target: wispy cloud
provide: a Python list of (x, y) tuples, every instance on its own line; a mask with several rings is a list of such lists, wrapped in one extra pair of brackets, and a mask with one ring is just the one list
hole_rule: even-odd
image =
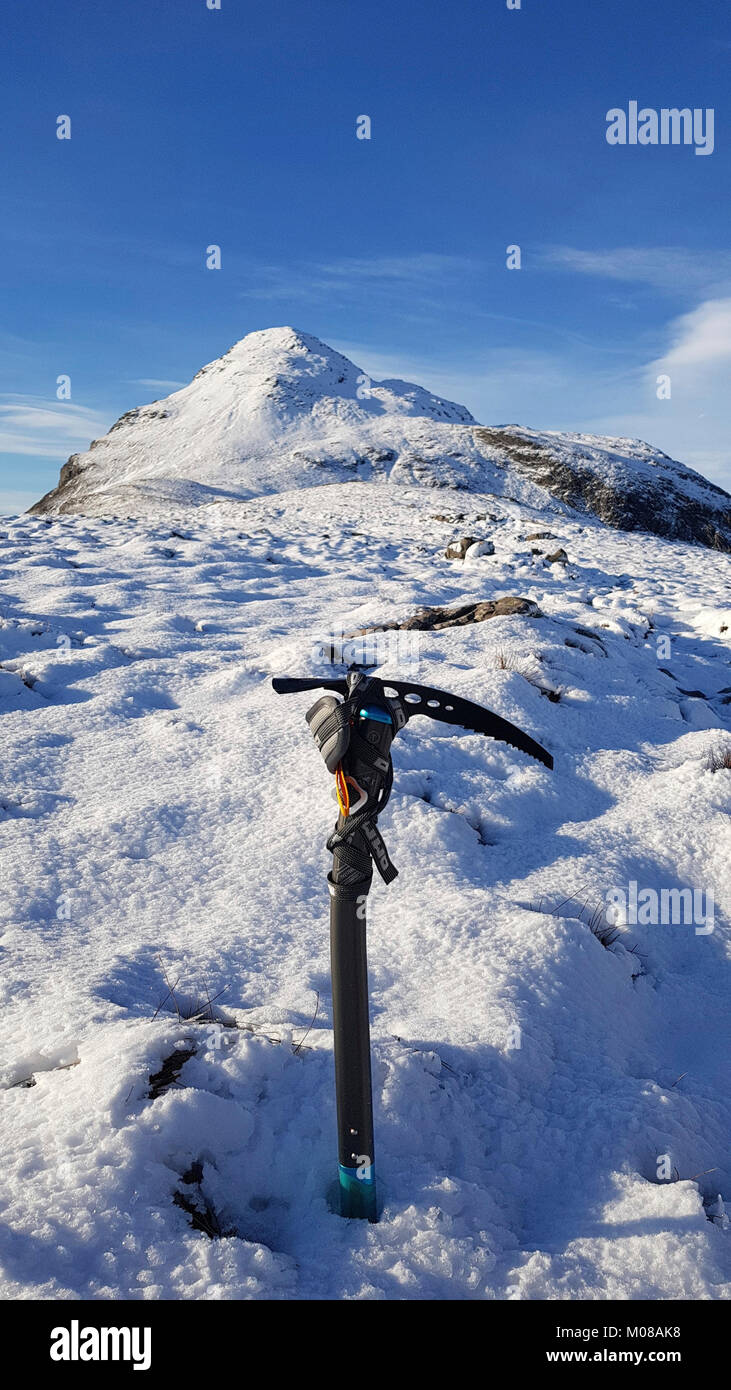
[(731, 251), (700, 252), (681, 247), (636, 247), (628, 246), (602, 250), (587, 250), (564, 246), (554, 246), (539, 253), (538, 260), (544, 267), (627, 283), (643, 284), (663, 292), (682, 296), (719, 294), (731, 291)]
[(0, 399), (0, 451), (9, 453), (51, 458), (65, 458), (74, 450), (87, 448), (92, 438), (106, 432), (109, 421), (98, 412), (82, 406), (29, 396), (1, 394)]
[(130, 384), (152, 389), (164, 389), (172, 391), (182, 388), (187, 383), (176, 380), (157, 379), (149, 378), (141, 378), (139, 379), (129, 379)]
[(434, 253), (421, 253), (413, 255), (364, 258), (342, 258), (316, 267), (320, 272), (338, 279), (346, 279), (400, 281), (410, 283), (416, 280), (429, 280), (436, 276), (467, 273), (475, 269), (474, 262), (465, 257)]
[[(520, 349), (486, 348), (475, 354), (445, 360), (443, 355), (385, 354), (365, 344), (335, 339), (332, 344), (376, 380), (397, 378), (418, 383), (441, 396), (466, 406), (478, 421), (487, 424), (513, 422), (536, 426), (574, 428), (566, 402), (572, 400), (574, 413), (577, 394), (581, 392), (582, 375), (569, 352)], [(585, 378), (591, 376), (594, 390), (606, 388), (609, 369), (588, 368), (583, 358)], [(561, 425), (557, 414), (563, 407), (566, 423)], [(615, 370), (610, 374), (614, 381), (620, 374)]]
[(431, 300), (436, 286), (438, 292), (477, 270), (475, 262), (465, 257), (423, 252), (411, 255), (376, 256), (370, 258), (346, 257), (330, 261), (280, 265), (272, 264), (251, 266), (247, 272), (248, 283), (240, 296), (246, 298), (311, 302), (323, 300), (342, 304), (362, 300), (363, 293), (388, 296), (404, 292), (413, 304), (426, 298)]

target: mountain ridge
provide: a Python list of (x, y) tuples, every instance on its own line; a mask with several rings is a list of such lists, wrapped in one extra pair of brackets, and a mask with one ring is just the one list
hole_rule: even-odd
[(86, 452), (72, 455), (61, 470), (59, 484), (28, 510), (35, 515), (71, 514), (144, 516), (168, 505), (194, 507), (220, 498), (245, 500), (262, 494), (347, 480), (456, 489), (508, 497), (532, 507), (565, 506), (622, 530), (640, 530), (731, 551), (731, 497), (716, 485), (641, 440), (535, 430), (521, 425), (481, 426), (465, 407), (399, 378), (374, 381), (345, 356), (312, 335), (286, 326), (253, 332), (203, 367), (188, 385), (159, 400), (124, 413)]

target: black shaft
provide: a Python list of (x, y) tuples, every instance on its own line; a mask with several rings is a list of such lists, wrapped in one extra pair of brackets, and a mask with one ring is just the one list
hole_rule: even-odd
[[(372, 867), (367, 844), (362, 829), (353, 834), (348, 846), (335, 846), (331, 874), (330, 939), (340, 1196), (340, 1209), (343, 1216), (377, 1220), (371, 1070), (366, 928), (366, 904), (372, 878)], [(379, 739), (390, 739), (391, 727), (380, 725), (374, 730)], [(347, 823), (341, 813), (336, 824), (341, 831)], [(358, 769), (365, 782), (368, 770)]]
[(376, 1221), (375, 1175), (365, 908), (365, 894), (361, 900), (331, 898), (330, 929), (338, 1146), (342, 1215), (363, 1216)]
[[(334, 1044), (341, 1214), (377, 1221), (366, 940), (366, 904), (373, 873), (372, 855), (376, 856), (381, 873), (388, 881), (396, 874), (375, 826), (375, 808), (387, 801), (390, 784), (390, 747), (395, 729), (388, 708), (366, 702), (356, 706), (347, 750), (340, 769), (348, 784), (348, 815), (339, 814), (332, 851), (330, 930)], [(372, 812), (364, 821), (362, 805)], [(326, 734), (329, 730), (325, 709), (323, 725)]]

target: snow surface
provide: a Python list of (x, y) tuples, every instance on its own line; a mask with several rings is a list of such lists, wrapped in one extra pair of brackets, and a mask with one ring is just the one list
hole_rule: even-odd
[[(729, 559), (705, 549), (617, 532), (491, 497), (458, 495), (464, 521), (434, 520), (451, 505), (445, 494), (369, 483), (300, 489), (242, 503), (222, 502), (144, 522), (20, 516), (0, 528), (0, 804), (2, 1009), (2, 1292), (7, 1298), (712, 1299), (729, 1296), (729, 991), (728, 861), (731, 770), (711, 764), (729, 745)], [(310, 696), (275, 696), (272, 674), (333, 674), (322, 652), (341, 633), (410, 615), (416, 607), (506, 596), (532, 598), (543, 617), (506, 617), (437, 632), (388, 634), (380, 674), (411, 677), (477, 699), (526, 729), (555, 754), (554, 773), (508, 746), (417, 719), (394, 742), (395, 786), (380, 828), (400, 875), (388, 889), (374, 881), (369, 919), (377, 1167), (384, 1210), (379, 1225), (342, 1221), (327, 1206), (336, 1160), (324, 841), (336, 817), (328, 777), (303, 721)], [(714, 927), (625, 925), (607, 950), (586, 920), (608, 890), (634, 882), (654, 889), (691, 887), (715, 895)], [(446, 561), (445, 547), (465, 533), (494, 541), (496, 554)], [(222, 1239), (193, 1228), (175, 1193), (215, 1211)], [(179, 1044), (192, 1054), (154, 1100), (149, 1085)], [(219, 1023), (186, 1019), (211, 999)], [(546, 566), (542, 554), (561, 546), (569, 563)], [(658, 1179), (658, 1156), (667, 1154), (672, 1179)]]

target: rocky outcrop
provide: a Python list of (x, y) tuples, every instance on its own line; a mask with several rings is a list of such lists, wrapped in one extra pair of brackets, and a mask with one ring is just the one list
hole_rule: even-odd
[(445, 553), (446, 559), (454, 559), (463, 560), (468, 557), (475, 558), (485, 555), (489, 556), (495, 554), (495, 548), (492, 542), (485, 539), (481, 540), (472, 536), (468, 536), (450, 544)]
[(620, 530), (650, 532), (672, 539), (701, 544), (727, 552), (731, 550), (731, 497), (724, 490), (650, 446), (631, 440), (602, 440), (593, 436), (540, 434), (515, 427), (495, 429), (480, 426), (473, 431), (476, 440), (572, 509), (592, 513), (607, 525)]
[(451, 627), (483, 622), (494, 617), (519, 615), (534, 618), (542, 617), (542, 611), (533, 601), (517, 596), (505, 596), (499, 599), (466, 603), (450, 607), (422, 607), (411, 617), (399, 622), (387, 623), (372, 627), (363, 628), (349, 634), (347, 640), (377, 632), (395, 630), (440, 630)]

